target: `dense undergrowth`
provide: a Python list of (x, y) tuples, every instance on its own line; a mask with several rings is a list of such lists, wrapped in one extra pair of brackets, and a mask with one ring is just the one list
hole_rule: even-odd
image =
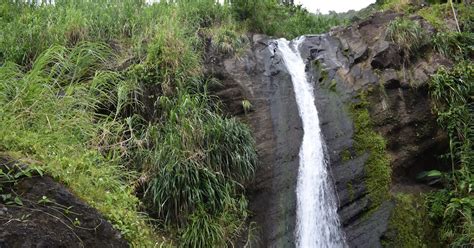
[(474, 137), (474, 66), (472, 62), (462, 61), (451, 70), (442, 69), (433, 76), (431, 84), (431, 94), (435, 102), (434, 109), (438, 116), (438, 122), (447, 132), (449, 139), (449, 152), (445, 157), (447, 163), (451, 165), (452, 170), (443, 176), (444, 189), (429, 194), (427, 198), (427, 204), (430, 211), (430, 217), (440, 224), (440, 233), (442, 240), (455, 247), (474, 243), (474, 221), (473, 217), (474, 203), (474, 147), (473, 143)]
[(247, 204), (244, 185), (252, 178), (256, 165), (256, 155), (253, 138), (245, 125), (221, 112), (219, 100), (208, 91), (208, 86), (219, 82), (203, 74), (202, 60), (207, 40), (215, 51), (226, 54), (237, 54), (248, 45), (247, 31), (253, 31), (292, 38), (305, 33), (318, 33), (327, 31), (331, 26), (345, 22), (336, 16), (312, 15), (300, 7), (280, 5), (277, 1), (261, 0), (250, 6), (247, 1), (232, 1), (232, 5), (220, 5), (211, 0), (199, 1), (183, 1), (146, 5), (142, 0), (111, 1), (95, 1), (59, 0), (53, 5), (25, 4), (20, 1), (3, 1), (0, 5), (0, 127), (0, 152), (19, 159), (27, 159), (70, 187), (81, 198), (101, 211), (134, 247), (151, 247), (164, 244), (185, 247), (214, 247), (231, 246), (237, 237), (246, 230)]
[[(20, 158), (27, 157), (43, 166), (47, 172), (66, 184), (80, 197), (103, 213), (135, 247), (151, 247), (164, 241), (150, 223), (156, 228), (180, 245), (192, 244), (203, 247), (230, 242), (242, 230), (247, 211), (242, 184), (252, 177), (256, 162), (253, 140), (247, 127), (234, 119), (225, 117), (220, 113), (218, 101), (207, 92), (207, 84), (213, 82), (203, 76), (201, 67), (202, 47), (200, 31), (208, 30), (207, 35), (212, 36), (225, 28), (227, 32), (219, 37), (231, 35), (239, 37), (241, 32), (232, 22), (232, 16), (229, 9), (209, 1), (173, 5), (165, 4), (145, 5), (139, 1), (57, 1), (56, 5), (36, 7), (22, 4), (3, 3), (1, 41), (2, 60), (0, 89), (1, 137), (0, 146), (3, 151)], [(151, 218), (139, 213), (148, 210)], [(205, 219), (195, 218), (196, 215), (206, 215)], [(210, 232), (201, 232), (206, 227)]]

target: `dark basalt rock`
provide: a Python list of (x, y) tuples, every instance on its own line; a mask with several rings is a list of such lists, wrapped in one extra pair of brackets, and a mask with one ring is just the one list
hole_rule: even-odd
[[(120, 232), (114, 229), (111, 224), (100, 215), (97, 210), (88, 206), (78, 199), (66, 188), (48, 176), (33, 175), (19, 180), (17, 184), (4, 186), (4, 193), (17, 194), (21, 200), (21, 205), (0, 203), (0, 248), (61, 247), (130, 247), (121, 236)], [(15, 164), (12, 160), (0, 158), (0, 167), (4, 172), (10, 170), (5, 167), (14, 168)]]
[(374, 55), (371, 62), (371, 66), (376, 69), (385, 69), (387, 68), (400, 69), (402, 62), (402, 56), (400, 56), (399, 52), (395, 44), (390, 44), (389, 42), (381, 40), (383, 41), (378, 42), (374, 48)]
[[(307, 64), (307, 76), (314, 84), (315, 98), (330, 163), (330, 169), (338, 196), (339, 204), (338, 212), (350, 247), (381, 247), (381, 238), (386, 231), (393, 202), (387, 201), (375, 207), (367, 192), (365, 168), (368, 153), (357, 156), (354, 150), (354, 130), (348, 106), (354, 102), (358, 93), (363, 90), (369, 92), (369, 109), (375, 129), (387, 139), (387, 149), (393, 171), (393, 189), (399, 189), (399, 184), (408, 185), (416, 184), (412, 176), (434, 161), (425, 158), (428, 153), (440, 150), (446, 140), (436, 125), (435, 117), (431, 112), (431, 104), (426, 85), (430, 75), (441, 65), (449, 65), (448, 61), (429, 51), (422, 57), (405, 62), (404, 70), (400, 70), (403, 56), (395, 45), (385, 40), (385, 30), (388, 23), (400, 15), (392, 12), (375, 13), (368, 19), (346, 28), (336, 28), (328, 34), (307, 36), (299, 49)], [(296, 200), (295, 189), (299, 162), (298, 155), (303, 131), (295, 100), (290, 76), (282, 61), (274, 51), (275, 42), (271, 38), (260, 35), (253, 35), (250, 46), (246, 54), (240, 58), (209, 56), (214, 58), (213, 62), (207, 63), (207, 72), (220, 78), (224, 85), (214, 89), (227, 106), (229, 114), (236, 115), (249, 124), (256, 139), (260, 162), (254, 181), (246, 187), (253, 215), (250, 221), (257, 222), (259, 229), (259, 247), (294, 247)], [(252, 111), (246, 114), (240, 106), (245, 98), (253, 104)], [(343, 158), (343, 153), (350, 154), (350, 158)]]

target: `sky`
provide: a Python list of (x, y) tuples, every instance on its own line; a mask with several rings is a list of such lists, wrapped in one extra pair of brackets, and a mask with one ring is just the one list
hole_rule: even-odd
[(375, 2), (375, 0), (295, 0), (295, 3), (301, 4), (309, 11), (315, 13), (318, 9), (322, 14), (327, 14), (329, 11), (344, 12), (351, 10), (359, 10)]

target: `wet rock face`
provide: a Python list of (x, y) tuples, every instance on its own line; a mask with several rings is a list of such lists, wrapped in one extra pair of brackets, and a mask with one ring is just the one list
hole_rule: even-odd
[[(294, 96), (291, 79), (281, 59), (269, 48), (271, 40), (264, 36), (254, 35), (253, 40), (253, 46), (242, 59), (227, 59), (208, 64), (208, 73), (219, 76), (224, 83), (222, 87), (215, 89), (224, 102), (233, 114), (237, 113), (252, 129), (256, 140), (259, 157), (259, 166), (254, 181), (246, 187), (250, 200), (250, 208), (253, 213), (252, 221), (258, 222), (258, 242), (261, 247), (290, 247), (294, 246), (293, 234), (295, 225), (296, 203), (296, 179), (298, 168), (298, 156), (302, 135), (302, 126)], [(243, 99), (248, 99), (252, 104), (252, 110), (245, 115), (239, 105)], [(230, 92), (240, 92), (236, 99)], [(231, 106), (239, 106), (235, 109)]]
[[(346, 28), (335, 29), (330, 34), (307, 36), (299, 49), (307, 64), (308, 77), (314, 84), (315, 98), (330, 163), (330, 168), (340, 204), (338, 211), (349, 247), (381, 247), (380, 240), (386, 230), (393, 205), (389, 200), (375, 207), (367, 193), (365, 168), (368, 152), (357, 157), (354, 148), (354, 129), (348, 106), (357, 100), (358, 92), (368, 91), (369, 109), (375, 129), (385, 137), (393, 171), (393, 189), (403, 188), (410, 190), (411, 185), (416, 185), (413, 175), (429, 167), (434, 162), (426, 156), (442, 149), (445, 140), (443, 135), (437, 127), (427, 89), (428, 78), (438, 67), (450, 64), (435, 54), (428, 52), (419, 57), (404, 61), (402, 51), (394, 44), (384, 39), (386, 26), (399, 15), (395, 13), (388, 12), (374, 15), (368, 19)], [(272, 38), (254, 34), (251, 40), (251, 46), (245, 55), (238, 59), (214, 56), (207, 64), (208, 74), (217, 76), (223, 83), (222, 87), (214, 89), (224, 102), (229, 113), (238, 116), (248, 123), (253, 130), (256, 139), (260, 162), (255, 180), (247, 187), (251, 210), (254, 214), (251, 220), (256, 222), (259, 228), (259, 247), (293, 247), (296, 209), (295, 189), (299, 161), (298, 156), (302, 135), (302, 128), (295, 101), (290, 76), (280, 58), (272, 52)], [(254, 105), (249, 113), (245, 114), (240, 102), (245, 99)], [(350, 159), (343, 156), (347, 152), (351, 154)]]
[[(94, 209), (88, 206), (78, 199), (66, 188), (49, 177), (36, 175), (30, 178), (23, 178), (15, 185), (7, 185), (4, 192), (20, 195), (22, 205), (0, 203), (0, 248), (46, 247), (130, 247), (121, 236), (119, 232)], [(13, 161), (0, 158), (0, 168), (5, 169), (5, 165), (12, 169)]]

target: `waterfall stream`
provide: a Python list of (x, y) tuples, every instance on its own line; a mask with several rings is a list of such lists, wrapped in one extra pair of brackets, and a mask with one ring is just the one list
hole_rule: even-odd
[(277, 40), (277, 49), (281, 54), (284, 63), (290, 73), (300, 116), (302, 120), (304, 133), (299, 155), (299, 167), (296, 192), (297, 198), (296, 246), (303, 248), (318, 248), (323, 247), (334, 248), (347, 246), (344, 240), (344, 236), (340, 226), (337, 210), (336, 195), (328, 173), (327, 164), (324, 153), (324, 144), (313, 92), (313, 87), (307, 79), (305, 69), (306, 65), (302, 58), (298, 48), (300, 44), (304, 41), (304, 36), (291, 42), (284, 39)]

